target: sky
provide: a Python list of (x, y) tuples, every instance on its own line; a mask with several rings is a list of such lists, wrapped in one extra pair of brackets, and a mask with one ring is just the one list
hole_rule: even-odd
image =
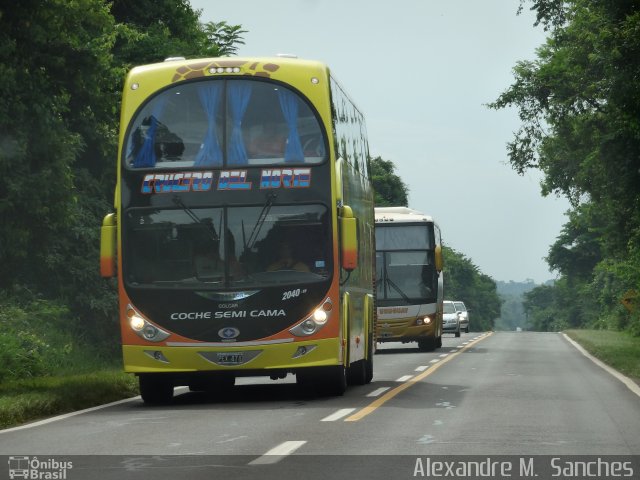
[(535, 16), (527, 7), (517, 16), (520, 0), (235, 0), (231, 1), (191, 0), (192, 8), (202, 10), (201, 21), (225, 21), (231, 25), (242, 25), (244, 44), (239, 46), (238, 56), (272, 56), (281, 52), (327, 63), (333, 73), (366, 117), (370, 154), (394, 162), (396, 173), (409, 187), (409, 206), (432, 216), (441, 227), (445, 244), (468, 257), (483, 273), (502, 281), (533, 279), (537, 284), (556, 277), (556, 272), (550, 272), (544, 259), (566, 220), (567, 200), (553, 196), (541, 197), (539, 171), (530, 171), (520, 177), (509, 165), (506, 146), (520, 126), (516, 109), (493, 110), (486, 107), (514, 82), (512, 70), (518, 61), (535, 59), (535, 49), (544, 43), (545, 33), (541, 27), (533, 27)]

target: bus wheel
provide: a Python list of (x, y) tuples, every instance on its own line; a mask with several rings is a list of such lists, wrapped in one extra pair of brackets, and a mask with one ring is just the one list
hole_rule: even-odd
[(435, 350), (436, 346), (436, 342), (435, 339), (430, 338), (426, 338), (418, 341), (418, 346), (421, 351), (431, 351)]
[(335, 367), (328, 367), (324, 375), (323, 376), (324, 380), (323, 384), (324, 390), (328, 395), (337, 396), (343, 395), (347, 387), (347, 370), (344, 366), (340, 365)]
[(374, 354), (373, 350), (375, 346), (373, 339), (373, 334), (370, 334), (368, 341), (368, 355), (365, 361), (365, 384), (369, 384), (372, 380), (373, 376), (373, 354)]
[(166, 379), (155, 376), (147, 375), (139, 375), (139, 387), (141, 396), (145, 404), (158, 405), (167, 404), (171, 402), (174, 388), (172, 383)]
[(341, 366), (313, 368), (301, 370), (296, 373), (296, 384), (307, 394), (338, 396), (343, 395), (347, 387), (347, 368)]
[(347, 379), (349, 385), (363, 385), (367, 383), (366, 381), (367, 371), (366, 362), (364, 359), (353, 363), (347, 370)]

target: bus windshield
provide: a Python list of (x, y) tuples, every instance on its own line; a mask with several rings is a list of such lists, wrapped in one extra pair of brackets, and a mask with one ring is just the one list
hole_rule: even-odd
[(384, 301), (389, 300), (406, 304), (425, 303), (436, 298), (437, 292), (437, 275), (435, 267), (433, 244), (427, 225), (422, 226), (376, 226), (376, 249), (377, 291), (378, 300)]
[(268, 205), (219, 208), (189, 208), (183, 205), (170, 209), (135, 208), (127, 211), (128, 232), (123, 260), (126, 279), (129, 285), (142, 287), (181, 286), (201, 289), (250, 288), (287, 283), (310, 283), (328, 279), (332, 266), (332, 253), (330, 247), (330, 225), (326, 208), (320, 205), (272, 206)]
[(293, 90), (274, 82), (245, 79), (210, 79), (176, 85), (155, 96), (135, 115), (130, 124), (123, 153), (124, 163), (128, 168), (203, 168), (250, 165), (315, 164), (323, 162), (327, 156), (326, 142), (320, 122), (307, 102)]

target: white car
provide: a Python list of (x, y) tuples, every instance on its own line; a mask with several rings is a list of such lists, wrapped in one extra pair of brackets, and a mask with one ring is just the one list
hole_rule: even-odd
[(469, 332), (469, 313), (465, 305), (462, 301), (453, 301), (454, 306), (456, 311), (460, 313), (460, 329), (467, 333)]
[(454, 333), (456, 337), (460, 337), (461, 332), (460, 317), (460, 312), (456, 310), (455, 306), (453, 301), (443, 301), (443, 332)]

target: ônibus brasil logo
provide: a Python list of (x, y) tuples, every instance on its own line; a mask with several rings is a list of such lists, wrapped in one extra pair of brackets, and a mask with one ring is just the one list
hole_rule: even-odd
[(73, 468), (72, 461), (60, 461), (52, 458), (40, 459), (36, 456), (32, 457), (26, 456), (9, 456), (8, 462), (9, 474), (10, 479), (22, 478), (22, 479), (45, 480), (67, 480), (67, 471)]

